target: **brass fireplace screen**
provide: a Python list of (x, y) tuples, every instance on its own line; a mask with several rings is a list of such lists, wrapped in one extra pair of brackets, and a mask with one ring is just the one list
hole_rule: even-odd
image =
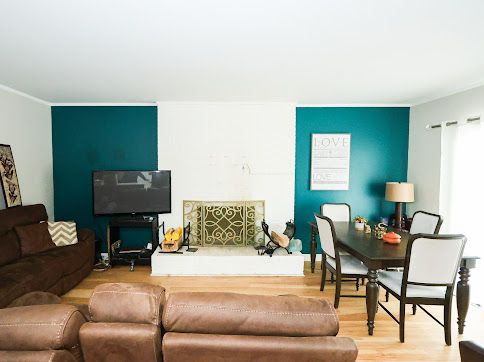
[(199, 201), (183, 200), (183, 215), (184, 225), (191, 224), (190, 245), (213, 246), (244, 246), (264, 243), (264, 234), (261, 225), (262, 220), (264, 219), (265, 207), (264, 201)]

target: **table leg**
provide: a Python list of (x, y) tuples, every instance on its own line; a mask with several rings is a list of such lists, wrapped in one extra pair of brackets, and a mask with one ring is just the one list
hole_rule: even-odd
[(316, 236), (316, 232), (312, 226), (311, 228), (311, 240), (310, 244), (311, 262), (311, 271), (313, 274), (315, 270), (316, 252), (317, 247)]
[(376, 313), (378, 304), (379, 291), (378, 278), (378, 271), (374, 269), (368, 269), (368, 281), (366, 284), (366, 295), (367, 317), (367, 321), (368, 331), (369, 335), (373, 335), (374, 323)]
[(456, 297), (457, 301), (458, 321), (457, 319), (458, 326), (458, 330), (459, 334), (463, 334), (465, 323), (466, 316), (468, 311), (470, 300), (470, 288), (468, 282), (470, 275), (469, 270), (466, 266), (461, 266), (459, 272), (459, 281), (457, 284), (457, 288)]

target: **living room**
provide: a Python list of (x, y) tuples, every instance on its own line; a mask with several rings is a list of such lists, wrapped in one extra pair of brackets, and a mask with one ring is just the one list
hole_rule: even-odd
[(243, 1), (87, 1), (75, 3), (52, 0), (2, 2), (0, 17), (0, 184), (0, 361), (185, 361), (299, 360), (471, 361), (484, 360), (484, 248), (479, 236), (484, 147), (481, 119), (484, 107), (483, 3), (477, 0), (451, 1)]

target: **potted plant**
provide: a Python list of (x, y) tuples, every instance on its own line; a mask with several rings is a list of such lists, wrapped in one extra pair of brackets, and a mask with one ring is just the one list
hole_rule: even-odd
[(358, 216), (354, 218), (355, 225), (355, 229), (358, 230), (364, 230), (366, 223), (367, 225), (368, 220), (365, 218), (361, 216)]

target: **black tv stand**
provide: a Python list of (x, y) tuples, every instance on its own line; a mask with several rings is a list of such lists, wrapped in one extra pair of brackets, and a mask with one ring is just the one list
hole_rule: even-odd
[(113, 218), (111, 222), (119, 222), (119, 223), (135, 221), (152, 221), (157, 216), (153, 216), (138, 214), (130, 214), (132, 215), (118, 216)]
[[(159, 244), (158, 229), (158, 217), (154, 216), (141, 215), (135, 214), (137, 215), (117, 217), (113, 218), (109, 223), (107, 229), (107, 241), (109, 261), (111, 265), (123, 264), (128, 265), (134, 261), (135, 264), (144, 265), (151, 265), (151, 255), (157, 248)], [(111, 249), (113, 243), (120, 239), (120, 228), (147, 228), (151, 229), (152, 238), (151, 239), (152, 248), (149, 253), (144, 253), (140, 254), (139, 250), (122, 250), (122, 252), (114, 255)]]

